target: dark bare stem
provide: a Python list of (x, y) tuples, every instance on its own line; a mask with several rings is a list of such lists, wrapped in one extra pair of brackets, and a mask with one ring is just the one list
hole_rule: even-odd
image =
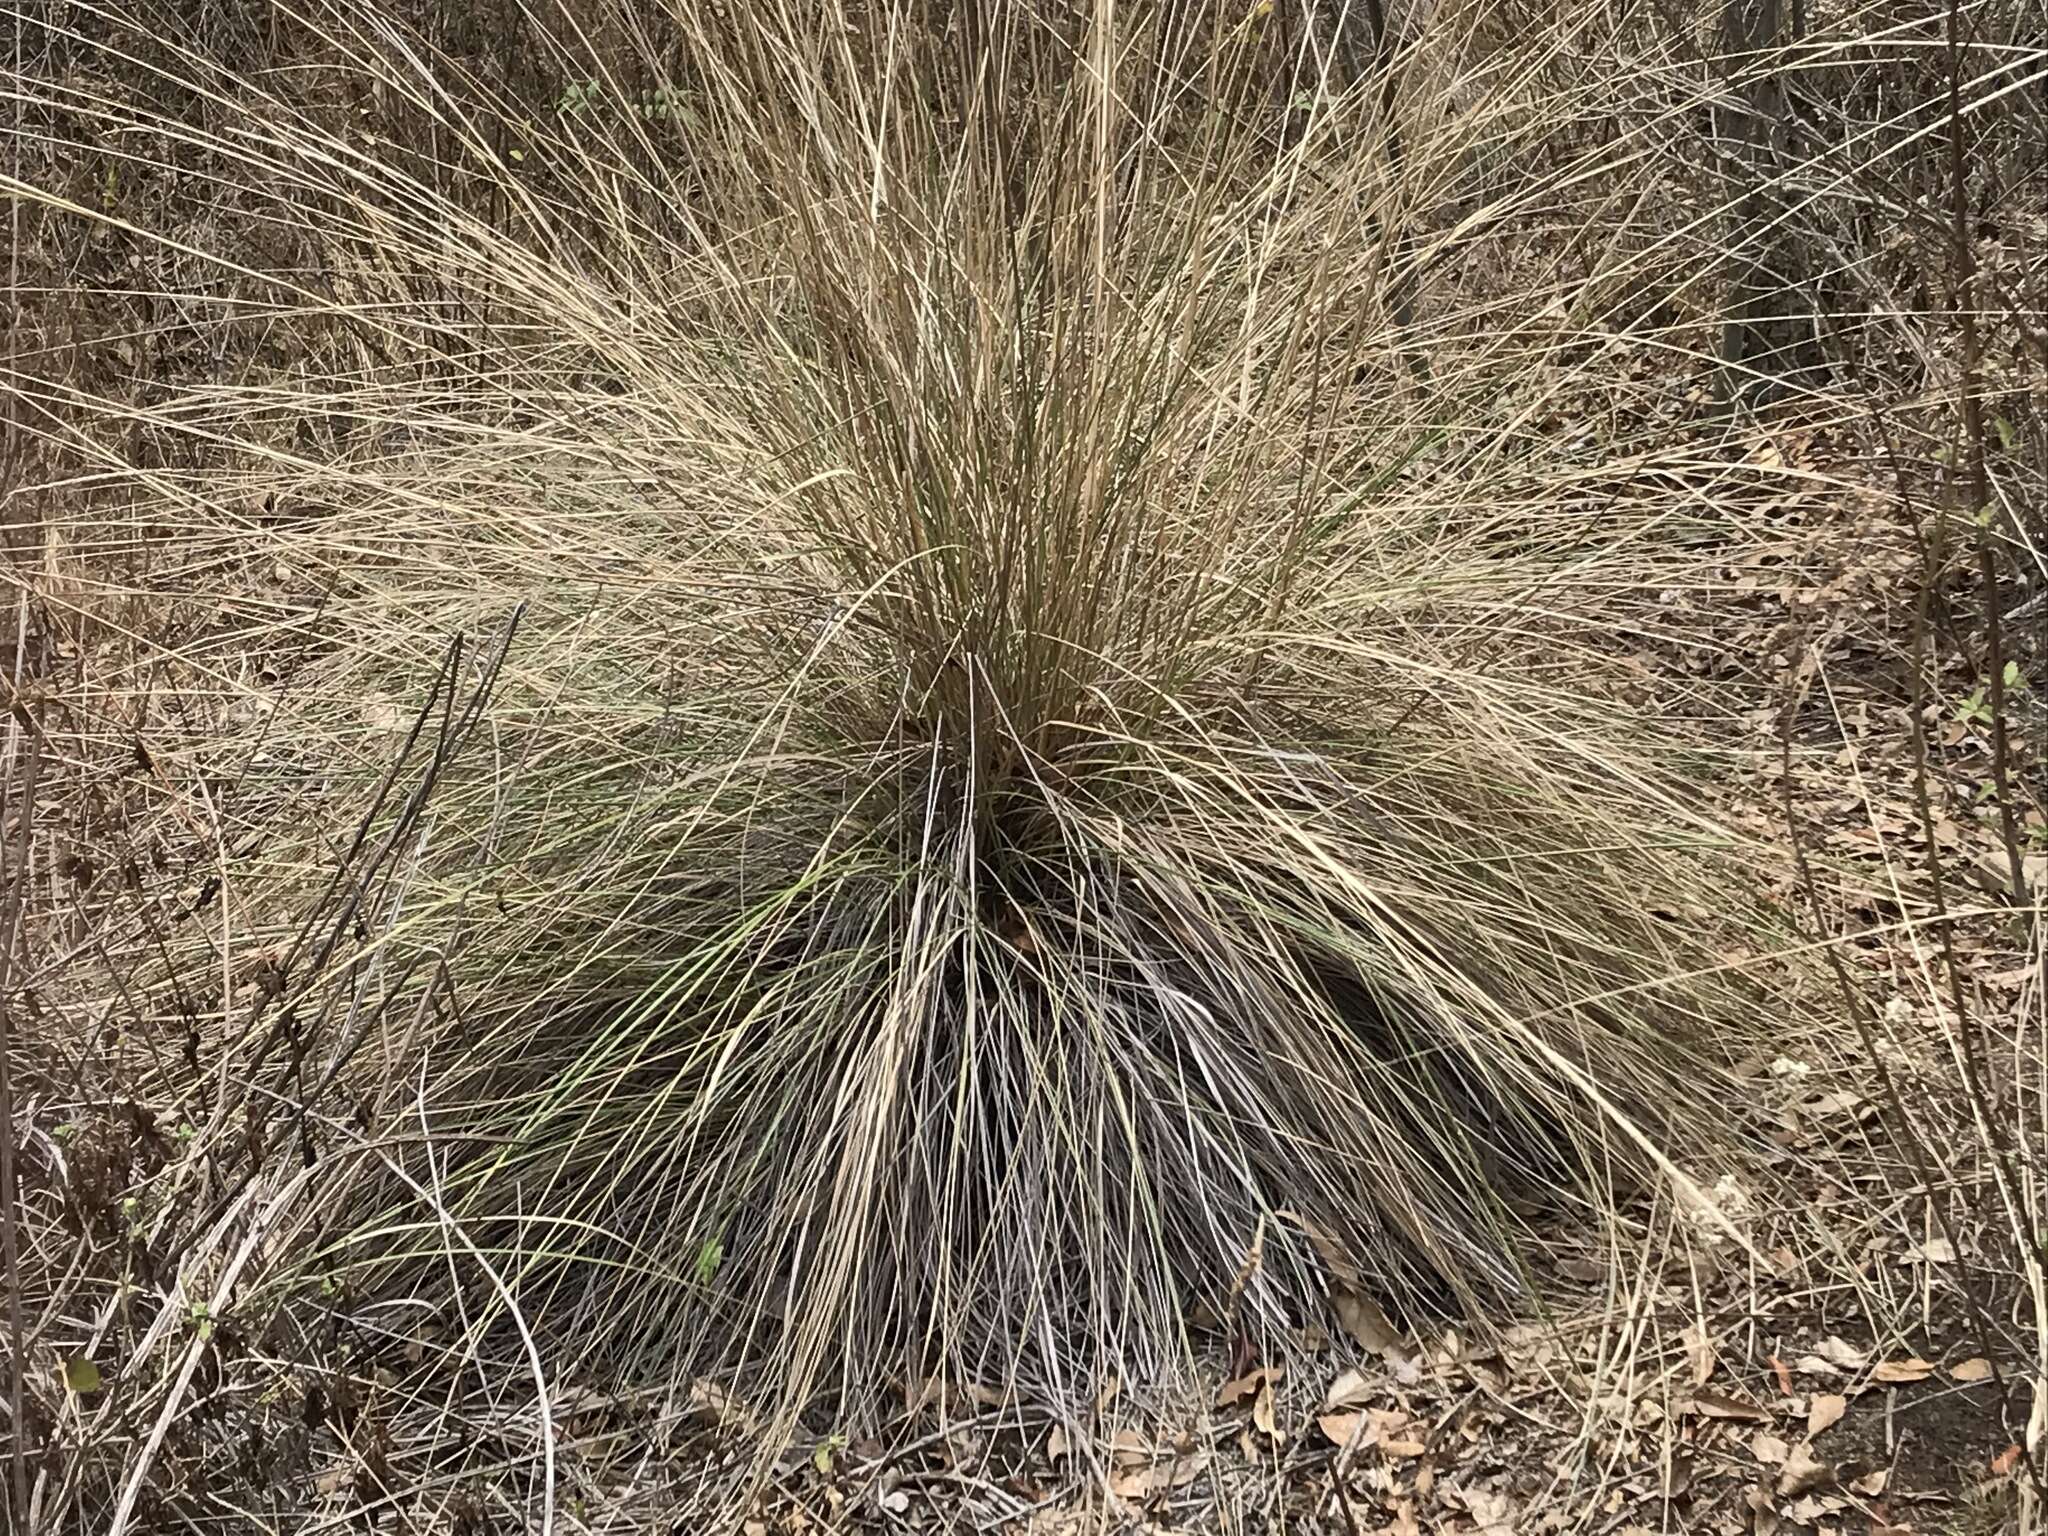
[(1970, 513), (1977, 526), (1977, 559), (1980, 596), (1984, 614), (1988, 697), (1993, 776), (2001, 834), (2007, 858), (2009, 888), (2015, 902), (2024, 908), (2029, 903), (2010, 768), (2010, 744), (2006, 710), (2005, 662), (1996, 541), (1990, 517), (1992, 502), (1988, 483), (1980, 386), (1982, 343), (1976, 316), (1977, 270), (1969, 217), (1961, 93), (1963, 37), (1960, 0), (1950, 0), (1947, 16), (1948, 131), (1951, 257), (1954, 307), (1960, 346), (1958, 387)]
[(1966, 1085), (1974, 1106), (1990, 1128), (1992, 1148), (2008, 1191), (2017, 1191), (2005, 1118), (1993, 1111), (1985, 1069), (1961, 981), (1962, 971), (1955, 954), (1944, 864), (1936, 836), (1930, 775), (1931, 750), (1925, 732), (1927, 654), (1932, 624), (1932, 591), (1940, 568), (1932, 563), (1919, 509), (1887, 435), (1884, 440), (1901, 498), (1912, 521), (1923, 564), (1911, 635), (1907, 674), (1910, 746), (1914, 767), (1915, 808), (1926, 853), (1930, 900), (1935, 912), (1937, 941), (1941, 947), (1950, 1006), (1957, 1020)]
[[(24, 706), (14, 706), (15, 722), (30, 744), (16, 815), (18, 832), (14, 857), (0, 866), (0, 890), (5, 890), (4, 915), (0, 915), (0, 1264), (4, 1264), (7, 1291), (10, 1351), (14, 1366), (9, 1385), (12, 1435), (12, 1505), (18, 1511), (19, 1529), (26, 1529), (29, 1516), (24, 1399), (24, 1379), (27, 1366), (18, 1255), (18, 1208), (14, 1161), (15, 1125), (11, 1059), (13, 1036), (9, 990), (13, 972), (13, 958), (28, 884), (27, 871), (36, 792), (42, 763), (43, 736)], [(4, 825), (5, 800), (0, 798), (0, 825)]]

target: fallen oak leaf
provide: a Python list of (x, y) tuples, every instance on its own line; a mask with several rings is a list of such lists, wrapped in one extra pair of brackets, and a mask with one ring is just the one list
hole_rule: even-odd
[(1323, 1407), (1326, 1412), (1349, 1408), (1362, 1407), (1376, 1395), (1376, 1383), (1361, 1370), (1354, 1367), (1344, 1371), (1332, 1382), (1325, 1395)]
[(1809, 1441), (1840, 1421), (1846, 1413), (1847, 1401), (1843, 1396), (1834, 1394), (1817, 1394), (1810, 1401), (1807, 1423), (1807, 1434)]
[(1823, 1517), (1840, 1512), (1847, 1504), (1842, 1498), (1809, 1493), (1794, 1501), (1786, 1512), (1794, 1522), (1803, 1526), (1817, 1526)]
[(1515, 1536), (1515, 1506), (1507, 1495), (1484, 1489), (1466, 1488), (1452, 1490), (1475, 1524), (1477, 1536)]
[(1204, 1448), (1164, 1461), (1114, 1474), (1110, 1479), (1110, 1490), (1118, 1498), (1134, 1502), (1143, 1502), (1169, 1490), (1185, 1486), (1206, 1472), (1212, 1454)]
[(1765, 1465), (1780, 1466), (1786, 1462), (1792, 1449), (1785, 1440), (1767, 1432), (1760, 1432), (1751, 1440), (1751, 1450), (1757, 1461)]
[(1953, 1380), (1964, 1383), (1973, 1383), (1989, 1379), (1993, 1373), (1991, 1362), (1985, 1357), (1980, 1356), (1965, 1360), (1950, 1368), (1949, 1373)]
[(1871, 1373), (1875, 1381), (1888, 1384), (1904, 1384), (1924, 1380), (1935, 1371), (1933, 1363), (1917, 1357), (1880, 1362)]
[(1216, 1406), (1227, 1408), (1255, 1398), (1263, 1391), (1269, 1392), (1271, 1384), (1283, 1379), (1283, 1372), (1273, 1367), (1260, 1367), (1220, 1385), (1216, 1398)]
[(1148, 1463), (1160, 1454), (1160, 1448), (1154, 1441), (1132, 1428), (1124, 1427), (1115, 1431), (1110, 1442), (1110, 1450), (1113, 1458), (1119, 1463), (1126, 1466)]
[(689, 1404), (692, 1412), (710, 1418), (722, 1429), (737, 1429), (748, 1435), (758, 1437), (765, 1432), (759, 1419), (747, 1402), (709, 1379), (699, 1378), (692, 1382), (689, 1391)]
[(1842, 1369), (1853, 1370), (1862, 1368), (1868, 1361), (1868, 1353), (1848, 1343), (1837, 1336), (1829, 1336), (1819, 1347), (1819, 1355), (1827, 1362)]
[(1352, 1444), (1354, 1436), (1365, 1421), (1363, 1412), (1326, 1412), (1317, 1417), (1318, 1428), (1328, 1441), (1341, 1449)]
[(1345, 1331), (1362, 1348), (1375, 1355), (1385, 1355), (1401, 1343), (1401, 1335), (1381, 1308), (1363, 1293), (1348, 1286), (1340, 1286), (1331, 1291), (1332, 1304)]
[(1694, 1464), (1691, 1456), (1675, 1453), (1668, 1458), (1661, 1471), (1659, 1493), (1668, 1502), (1680, 1499), (1690, 1492), (1693, 1480)]
[(1752, 1528), (1756, 1536), (1774, 1536), (1781, 1521), (1768, 1483), (1759, 1483), (1745, 1490), (1744, 1502), (1752, 1514)]
[(1806, 1494), (1833, 1481), (1835, 1476), (1835, 1467), (1814, 1457), (1810, 1444), (1803, 1443), (1791, 1450), (1780, 1472), (1777, 1488), (1780, 1496), (1795, 1497)]
[(1318, 1429), (1330, 1443), (1341, 1448), (1363, 1449), (1376, 1446), (1390, 1458), (1407, 1459), (1426, 1454), (1426, 1443), (1409, 1437), (1413, 1422), (1404, 1411), (1372, 1408), (1361, 1411), (1325, 1412), (1317, 1417)]
[(1273, 1384), (1275, 1377), (1269, 1373), (1260, 1383), (1253, 1401), (1252, 1420), (1254, 1426), (1264, 1437), (1273, 1438), (1277, 1435), (1277, 1422)]

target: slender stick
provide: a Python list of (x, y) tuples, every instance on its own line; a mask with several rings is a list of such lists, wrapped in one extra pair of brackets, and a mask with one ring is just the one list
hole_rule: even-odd
[(1991, 501), (1985, 458), (1984, 426), (1979, 384), (1983, 348), (1976, 315), (1977, 269), (1969, 216), (1961, 92), (1962, 50), (1961, 0), (1950, 0), (1947, 17), (1948, 146), (1953, 302), (1960, 346), (1958, 381), (1970, 514), (1977, 523), (1977, 556), (1980, 597), (1984, 610), (1990, 745), (2001, 834), (2007, 858), (2009, 887), (2014, 901), (2023, 908), (2029, 901), (2010, 774), (2010, 741), (2005, 709), (2006, 699), (2004, 641), (1998, 581), (1998, 562), (1989, 518)]
[[(13, 861), (0, 864), (0, 889), (5, 891), (4, 917), (0, 917), (0, 1265), (4, 1265), (8, 1302), (10, 1349), (14, 1367), (9, 1385), (12, 1432), (12, 1501), (20, 1524), (13, 1528), (26, 1530), (29, 1512), (24, 1403), (24, 1380), (27, 1368), (18, 1257), (18, 1222), (14, 1159), (14, 1103), (11, 1071), (12, 1031), (8, 992), (17, 933), (25, 896), (35, 795), (42, 763), (42, 736), (24, 707), (15, 705), (14, 720), (31, 741), (19, 804), (17, 844)], [(0, 824), (4, 824), (4, 799), (0, 799)]]

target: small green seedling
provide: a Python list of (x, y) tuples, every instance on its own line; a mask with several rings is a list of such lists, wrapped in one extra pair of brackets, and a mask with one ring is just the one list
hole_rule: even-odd
[(821, 1475), (831, 1476), (838, 1454), (843, 1450), (847, 1442), (844, 1433), (835, 1431), (825, 1437), (813, 1452), (813, 1463)]
[(701, 1246), (695, 1259), (695, 1271), (701, 1284), (710, 1285), (722, 1266), (724, 1255), (722, 1241), (715, 1236), (706, 1240)]

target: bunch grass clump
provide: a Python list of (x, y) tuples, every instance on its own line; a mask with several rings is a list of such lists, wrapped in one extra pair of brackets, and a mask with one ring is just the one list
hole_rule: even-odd
[[(168, 600), (226, 571), (285, 572), (179, 654), (217, 686), (236, 909), (214, 972), (266, 966), (253, 1015), (217, 996), (207, 1051), (249, 1062), (295, 1004), (289, 1077), (250, 1113), (381, 1147), (286, 1270), (429, 1299), (479, 1334), (509, 1308), (566, 1352), (634, 1371), (767, 1368), (790, 1415), (823, 1386), (859, 1397), (932, 1373), (1085, 1400), (1108, 1373), (1177, 1374), (1204, 1313), (1279, 1349), (1341, 1287), (1373, 1289), (1402, 1311), (1491, 1311), (1518, 1294), (1542, 1222), (1605, 1220), (1619, 1189), (1666, 1177), (1723, 1131), (1713, 1086), (1754, 1025), (1718, 945), (1745, 917), (1732, 850), (1695, 804), (1696, 759), (1607, 687), (1744, 527), (1708, 500), (1604, 491), (1536, 435), (1552, 353), (1478, 389), (1469, 363), (1416, 348), (1415, 275), (1466, 225), (1435, 218), (1430, 128), (1469, 145), (1473, 117), (1395, 100), (1391, 46), (1224, 9), (1104, 6), (1086, 15), (678, 6), (543, 111), (521, 106), (370, 8), (337, 2), (308, 21), (351, 84), (403, 96), (434, 128), (432, 153), (402, 153), (274, 97), (201, 137), (246, 208), (301, 258), (277, 269), (72, 202), (63, 208), (188, 269), (187, 304), (267, 327), (249, 366), (131, 414), (49, 379), (32, 392), (80, 456), (108, 570), (130, 517), (178, 551), (143, 580)], [(486, 698), (419, 798), (390, 793), (392, 763), (450, 634), (497, 632), (518, 616)], [(365, 808), (361, 846), (386, 849), (334, 944), (295, 942)], [(231, 667), (252, 639), (291, 656), (291, 686), (265, 689)], [(356, 1117), (305, 1115), (307, 1084), (353, 1095)], [(200, 447), (138, 467), (137, 431)], [(192, 90), (245, 99), (185, 55)], [(116, 111), (51, 90), (59, 115)]]

